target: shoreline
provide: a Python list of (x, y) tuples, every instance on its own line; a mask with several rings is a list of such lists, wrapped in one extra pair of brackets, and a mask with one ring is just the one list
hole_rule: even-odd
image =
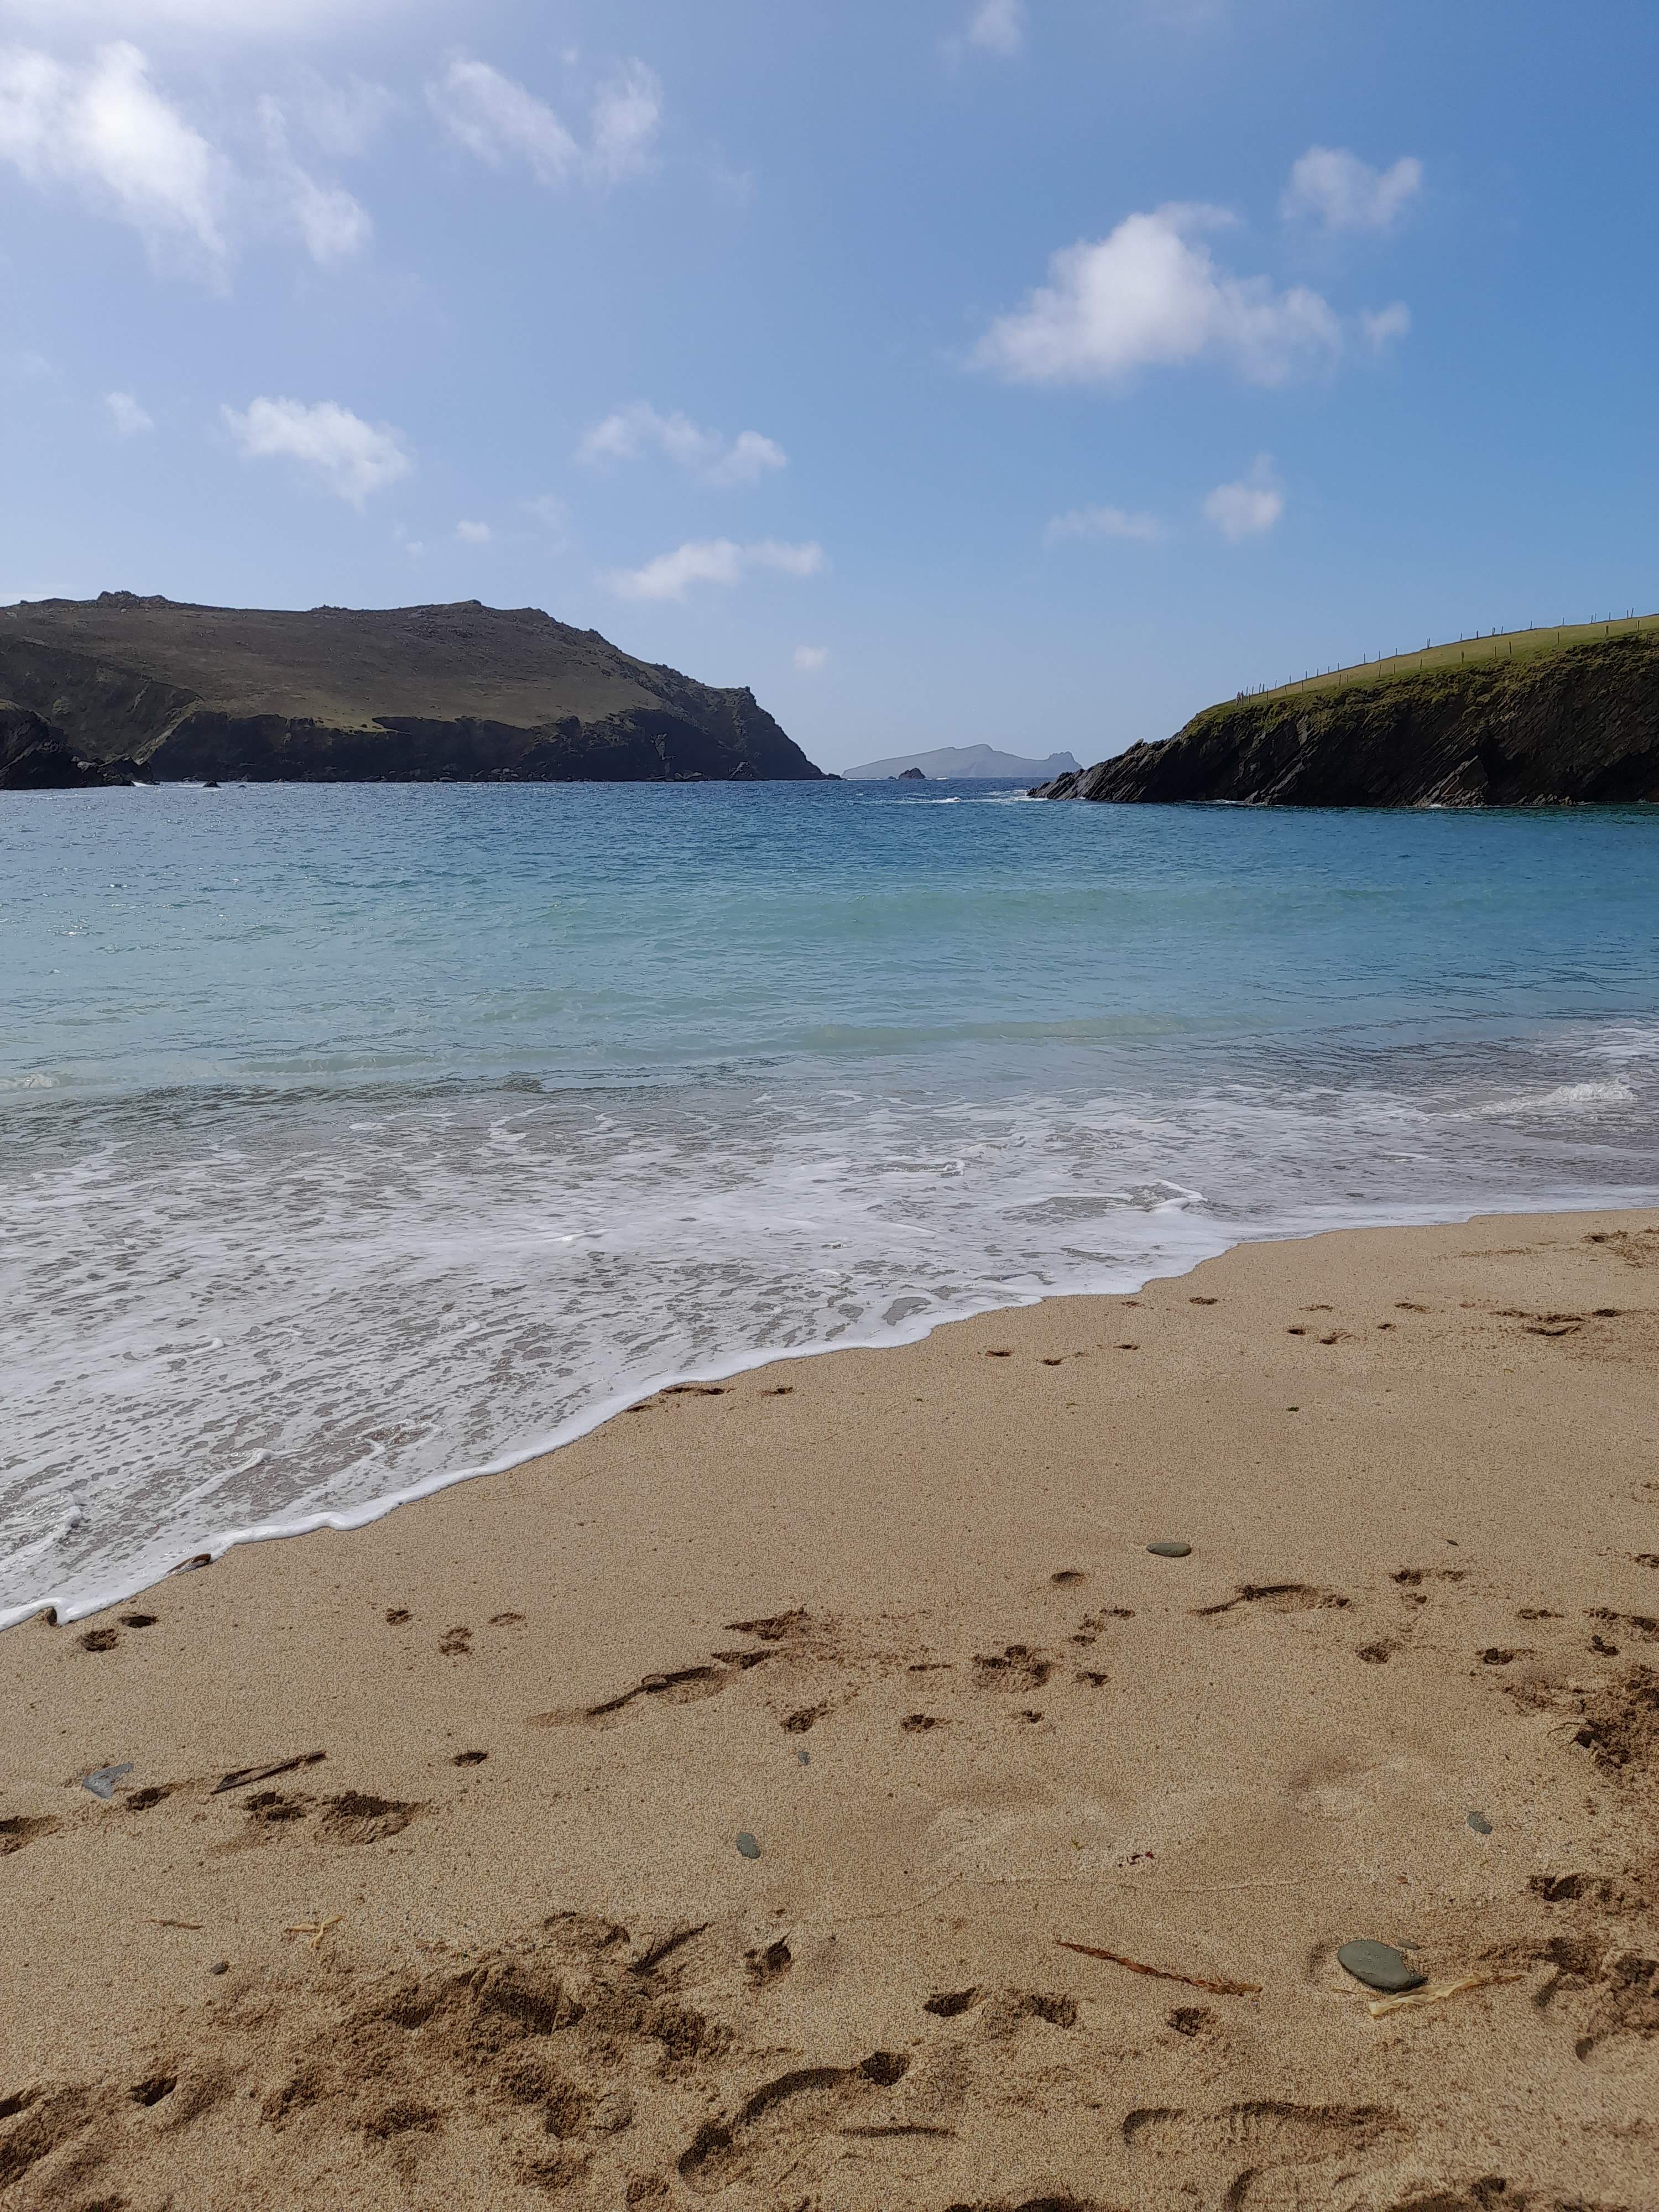
[[(906, 1347), (799, 1358), (653, 1395), (571, 1444), (353, 1531), (237, 1548), (97, 1629), (21, 1627), (0, 1723), (0, 1844), (15, 1908), (0, 1923), (0, 1977), (52, 2002), (12, 2008), (1, 2035), (0, 2167), (26, 2212), (94, 2196), (210, 2212), (256, 2171), (270, 2206), (571, 2206), (866, 2212), (1199, 2201), (1380, 2212), (1516, 2202), (1652, 2212), (1659, 1989), (1659, 1209), (1521, 1214), (1247, 1243), (1127, 1296), (1055, 1297), (955, 1322)], [(1378, 2018), (1334, 1953), (1359, 1936), (1400, 1946), (1444, 1998)], [(81, 1778), (131, 1762), (100, 1803)]]
[(1479, 1207), (1468, 1212), (1429, 1207), (1414, 1218), (1291, 1227), (1226, 1238), (1194, 1257), (1143, 1273), (1132, 1271), (1123, 1286), (1054, 1291), (970, 1307), (927, 1318), (914, 1330), (905, 1322), (878, 1338), (823, 1340), (799, 1346), (766, 1347), (683, 1370), (672, 1370), (585, 1410), (544, 1438), (476, 1465), (431, 1475), (356, 1507), (338, 1508), (201, 1536), (198, 1550), (153, 1577), (117, 1582), (94, 1596), (67, 1600), (50, 1595), (0, 1607), (0, 1634), (46, 1616), (52, 1625), (72, 1626), (143, 1596), (175, 1575), (221, 1561), (234, 1550), (326, 1532), (347, 1534), (372, 1526), (389, 1514), (464, 1485), (498, 1477), (566, 1449), (658, 1395), (705, 1383), (723, 1383), (775, 1364), (828, 1357), (842, 1352), (900, 1351), (929, 1340), (939, 1330), (1000, 1314), (1012, 1314), (1073, 1299), (1134, 1297), (1153, 1283), (1176, 1281), (1231, 1252), (1270, 1244), (1296, 1243), (1334, 1235), (1404, 1232), (1424, 1228), (1466, 1226), (1485, 1218), (1545, 1218), (1575, 1213), (1644, 1212), (1648, 1204), (1620, 1193), (1609, 1206), (1605, 1197), (1550, 1200), (1535, 1206)]

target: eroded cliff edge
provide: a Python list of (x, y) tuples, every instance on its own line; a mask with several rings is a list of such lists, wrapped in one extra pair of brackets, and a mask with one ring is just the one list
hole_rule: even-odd
[(1326, 807), (1502, 806), (1576, 803), (1659, 802), (1659, 636), (1644, 632), (1526, 658), (1225, 702), (1201, 712), (1176, 735), (1037, 787), (1034, 796), (1132, 803), (1217, 802)]
[(88, 602), (52, 600), (0, 608), (0, 788), (70, 787), (134, 781), (817, 781), (822, 774), (745, 689), (714, 687), (624, 653), (594, 631), (575, 629), (535, 609), (494, 610), (475, 602), (379, 611), (319, 608), (304, 611), (220, 609), (113, 592)]

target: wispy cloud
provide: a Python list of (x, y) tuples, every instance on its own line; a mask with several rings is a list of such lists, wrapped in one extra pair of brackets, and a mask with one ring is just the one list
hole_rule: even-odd
[(246, 166), (239, 165), (158, 87), (145, 54), (129, 42), (116, 42), (74, 64), (25, 47), (0, 52), (0, 155), (40, 190), (67, 191), (95, 212), (125, 222), (143, 237), (153, 260), (222, 283), (242, 234), (275, 230), (295, 235), (319, 264), (337, 261), (362, 251), (373, 235), (370, 218), (351, 193), (313, 175), (291, 152), (286, 111), (270, 97), (257, 102), (252, 134), (242, 132)]
[(131, 393), (116, 391), (106, 394), (104, 404), (113, 427), (118, 434), (124, 437), (143, 434), (155, 428), (153, 418)]
[(1149, 513), (1132, 513), (1114, 506), (1088, 506), (1063, 513), (1052, 518), (1045, 527), (1044, 543), (1050, 545), (1068, 540), (1107, 538), (1148, 543), (1158, 542), (1168, 534), (1160, 518)]
[(661, 120), (662, 96), (659, 81), (641, 61), (629, 61), (617, 77), (600, 88), (593, 104), (588, 167), (592, 178), (601, 185), (612, 185), (647, 173), (653, 165), (653, 150)]
[(1281, 211), (1287, 219), (1312, 219), (1327, 230), (1387, 231), (1422, 188), (1423, 164), (1416, 157), (1402, 156), (1383, 171), (1372, 167), (1349, 150), (1313, 146), (1295, 162), (1281, 200)]
[(1380, 353), (1391, 344), (1404, 338), (1409, 332), (1413, 323), (1410, 311), (1404, 302), (1396, 301), (1382, 310), (1363, 313), (1360, 318), (1360, 326), (1365, 343), (1373, 352)]
[(1282, 517), (1285, 505), (1284, 491), (1274, 474), (1270, 456), (1259, 454), (1245, 478), (1216, 487), (1204, 501), (1204, 515), (1224, 537), (1234, 543), (1270, 531)]
[(614, 411), (586, 434), (576, 450), (576, 459), (591, 466), (633, 460), (653, 448), (707, 483), (725, 486), (753, 483), (764, 475), (787, 466), (787, 456), (774, 441), (753, 430), (744, 430), (730, 441), (719, 432), (700, 428), (681, 412), (665, 416), (642, 401)]
[(830, 656), (828, 647), (804, 644), (797, 646), (793, 655), (793, 665), (799, 672), (811, 674), (821, 672), (828, 665)]
[(323, 151), (334, 159), (356, 158), (367, 153), (400, 103), (384, 84), (355, 76), (339, 82), (331, 81), (313, 71), (306, 71), (288, 105), (300, 128)]
[(461, 543), (473, 546), (481, 546), (489, 544), (493, 535), (490, 526), (484, 521), (461, 520), (456, 526), (456, 537)]
[(983, 51), (1006, 57), (1016, 56), (1024, 47), (1026, 27), (1025, 0), (978, 0), (970, 13), (964, 33), (967, 44)]
[(226, 405), (221, 416), (240, 452), (248, 459), (284, 458), (294, 462), (323, 488), (361, 510), (367, 497), (408, 476), (413, 465), (399, 433), (387, 425), (369, 423), (331, 399), (308, 405), (294, 399), (258, 397), (241, 413)]
[(410, 13), (409, 0), (4, 0), (3, 14), (15, 21), (37, 22), (57, 31), (73, 24), (140, 35), (180, 33), (230, 42), (240, 40), (338, 34), (395, 12)]
[(1217, 266), (1204, 234), (1233, 224), (1230, 212), (1210, 206), (1176, 204), (1127, 217), (1105, 240), (1066, 247), (1051, 257), (1049, 284), (1033, 291), (1021, 308), (995, 322), (975, 351), (977, 362), (1012, 380), (1041, 384), (1120, 382), (1146, 368), (1217, 359), (1250, 381), (1272, 386), (1335, 358), (1342, 349), (1340, 319), (1322, 295), (1301, 285), (1278, 291), (1266, 276), (1237, 277)]
[(258, 102), (258, 118), (265, 141), (270, 167), (267, 204), (282, 214), (301, 239), (313, 259), (321, 265), (347, 258), (367, 248), (374, 229), (368, 215), (351, 193), (341, 187), (319, 182), (291, 155), (286, 113), (278, 101), (268, 97)]
[(155, 255), (171, 251), (216, 268), (228, 253), (224, 213), (232, 179), (229, 166), (204, 136), (155, 88), (145, 57), (136, 46), (122, 41), (104, 46), (85, 64), (68, 65), (43, 52), (15, 47), (0, 54), (0, 155), (39, 188), (67, 188), (94, 209), (131, 224)]
[(521, 161), (542, 185), (552, 187), (578, 181), (606, 187), (648, 171), (661, 115), (661, 88), (656, 76), (639, 61), (629, 61), (617, 76), (600, 88), (592, 102), (587, 141), (585, 144), (554, 109), (521, 84), (483, 62), (459, 55), (453, 57), (442, 78), (427, 88), (431, 107), (453, 139), (480, 160), (500, 169)]
[(723, 538), (688, 542), (635, 569), (612, 572), (605, 580), (611, 590), (624, 598), (638, 600), (684, 600), (694, 583), (733, 586), (746, 574), (755, 570), (769, 570), (802, 578), (819, 573), (824, 564), (822, 548), (816, 543), (789, 544), (770, 539), (743, 544)]

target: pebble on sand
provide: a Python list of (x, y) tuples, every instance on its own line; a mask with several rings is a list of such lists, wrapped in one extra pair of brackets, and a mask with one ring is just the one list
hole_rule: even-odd
[(1480, 1835), (1490, 1835), (1492, 1832), (1492, 1826), (1481, 1811), (1471, 1810), (1467, 1816), (1467, 1825), (1471, 1831)]
[(757, 1859), (761, 1854), (759, 1843), (750, 1832), (741, 1832), (736, 1840), (738, 1851), (747, 1859)]
[(1389, 1994), (1405, 1992), (1425, 1985), (1427, 1977), (1413, 1970), (1399, 1950), (1375, 1940), (1361, 1939), (1346, 1942), (1339, 1948), (1336, 1958), (1347, 1972), (1367, 1986)]
[(1149, 1553), (1163, 1558), (1177, 1559), (1188, 1556), (1192, 1549), (1191, 1544), (1177, 1540), (1158, 1540), (1146, 1547)]

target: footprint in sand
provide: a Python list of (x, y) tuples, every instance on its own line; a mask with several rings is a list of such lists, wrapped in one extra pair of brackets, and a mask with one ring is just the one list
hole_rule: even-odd
[(0, 1819), (0, 1858), (26, 1848), (30, 1844), (58, 1831), (61, 1825), (58, 1819), (51, 1815), (19, 1816)]

